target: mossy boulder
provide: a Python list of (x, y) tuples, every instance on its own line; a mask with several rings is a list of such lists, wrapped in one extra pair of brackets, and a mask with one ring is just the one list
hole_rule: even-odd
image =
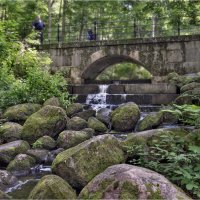
[(48, 99), (44, 102), (43, 106), (47, 106), (47, 105), (61, 107), (61, 105), (60, 101), (57, 97), (53, 97), (49, 99)]
[(4, 192), (0, 190), (0, 199), (12, 199), (12, 197), (8, 195)]
[(191, 83), (185, 85), (181, 87), (181, 90), (180, 88), (181, 93), (185, 93), (184, 92), (198, 88), (200, 88), (200, 83), (195, 82), (191, 82)]
[(30, 150), (30, 148), (29, 144), (25, 141), (21, 140), (16, 140), (18, 141), (15, 141), (1, 145), (0, 146), (0, 166), (1, 164), (3, 165), (7, 165), (10, 161), (14, 159), (15, 156), (21, 153), (26, 153), (29, 148)]
[(35, 143), (33, 143), (33, 148), (38, 148), (50, 150), (54, 149), (56, 146), (56, 141), (52, 138), (50, 136), (46, 136), (46, 135), (42, 137), (41, 136), (38, 140), (37, 139)]
[(162, 110), (160, 111), (162, 114), (162, 122), (165, 123), (170, 124), (174, 124), (178, 123), (179, 119), (178, 113), (177, 115), (175, 112), (174, 112), (170, 110)]
[(87, 128), (87, 121), (79, 117), (74, 117), (70, 119), (67, 124), (67, 129), (70, 130), (74, 130), (78, 131), (81, 130), (85, 128)]
[(21, 139), (21, 134), (22, 126), (20, 124), (12, 122), (7, 122), (3, 124), (0, 127), (0, 139), (4, 141), (5, 142), (10, 142)]
[[(128, 134), (127, 138), (121, 142), (121, 146), (122, 145), (125, 152), (127, 152), (127, 158), (131, 157), (131, 158), (135, 156), (135, 150), (134, 148), (139, 146), (144, 147), (144, 149), (148, 150), (148, 146), (151, 146), (153, 140), (154, 141), (156, 139), (158, 146), (160, 141), (161, 143), (163, 139), (163, 136), (167, 137), (174, 136), (182, 138), (186, 137), (188, 134), (189, 133), (182, 128), (162, 128), (160, 129), (154, 129), (140, 132)], [(130, 150), (131, 148), (131, 152)]]
[(138, 125), (137, 130), (138, 131), (142, 131), (151, 129), (156, 128), (162, 123), (163, 116), (161, 112), (156, 112), (158, 113), (150, 114), (144, 117), (145, 118), (141, 120)]
[(98, 109), (96, 116), (97, 119), (102, 122), (108, 126), (110, 125), (111, 121), (111, 117), (110, 116), (111, 110), (107, 108), (103, 108), (99, 110)]
[(15, 159), (11, 161), (7, 167), (6, 170), (17, 176), (26, 175), (30, 173), (31, 169), (31, 167), (33, 167), (36, 162), (34, 158), (28, 155), (24, 154), (20, 154), (18, 155), (14, 158)]
[(79, 199), (116, 199), (114, 200), (121, 199), (179, 199), (186, 200), (191, 199), (180, 189), (173, 184), (163, 176), (151, 170), (140, 167), (135, 166), (126, 164), (120, 164), (109, 167), (103, 172), (95, 177), (89, 184), (84, 187), (79, 196)]
[(96, 134), (103, 133), (107, 132), (108, 130), (105, 124), (100, 121), (94, 117), (90, 117), (88, 120), (88, 127), (93, 129), (94, 130)]
[(28, 198), (29, 199), (69, 199), (74, 200), (72, 199), (77, 199), (76, 194), (76, 193), (73, 189), (66, 181), (59, 177), (55, 175), (46, 175), (41, 179), (33, 189), (30, 194)]
[(9, 172), (5, 170), (0, 170), (0, 189), (4, 191), (9, 188), (17, 184), (18, 183), (18, 179), (13, 175)]
[(32, 144), (33, 143), (39, 138), (45, 135), (52, 137), (56, 136), (59, 133), (63, 131), (66, 126), (66, 115), (65, 111), (61, 108), (60, 107), (52, 106), (47, 105), (29, 117), (24, 124), (23, 127), (21, 137), (25, 140)]
[(40, 164), (43, 163), (48, 163), (49, 161), (50, 152), (48, 150), (42, 149), (31, 149), (29, 150), (25, 153), (34, 158), (35, 158), (36, 162)]
[(86, 140), (90, 139), (92, 136), (92, 135), (86, 132), (82, 131), (78, 131), (66, 130), (68, 131), (64, 131), (60, 133), (58, 139), (57, 138), (57, 143), (58, 147), (60, 147), (66, 149), (73, 147)]
[(134, 130), (135, 127), (140, 117), (140, 112), (139, 108), (136, 104), (131, 102), (132, 103), (127, 103), (120, 106), (113, 111), (112, 110), (111, 117), (112, 125), (114, 129), (114, 130), (118, 131), (127, 132), (125, 131), (130, 131)]
[(96, 133), (95, 132), (94, 129), (90, 128), (86, 128), (81, 130), (87, 133), (92, 136)]
[(105, 170), (109, 166), (116, 164), (123, 163), (125, 159), (124, 154), (122, 150), (118, 140), (113, 136), (106, 134), (107, 135), (102, 135), (94, 137), (76, 146), (64, 151), (57, 155), (55, 159), (52, 164), (52, 172), (67, 180), (69, 184), (73, 187), (78, 189), (82, 188), (93, 178), (98, 174)]
[(167, 79), (169, 83), (177, 85), (179, 87), (181, 87), (186, 84), (192, 80), (192, 78), (183, 76), (181, 76), (175, 72), (171, 72), (173, 73), (169, 73), (167, 76)]
[(192, 104), (192, 97), (190, 95), (186, 94), (183, 94), (179, 96), (174, 100), (175, 105), (176, 104), (181, 105), (188, 104)]
[(75, 114), (79, 112), (82, 112), (83, 110), (83, 105), (79, 103), (74, 103), (70, 105), (66, 108), (66, 112), (67, 116), (71, 117)]
[(80, 112), (79, 112), (73, 115), (74, 118), (74, 116), (79, 117), (87, 121), (90, 117), (94, 117), (96, 115), (96, 111), (91, 109), (87, 110), (84, 111)]
[(29, 116), (38, 111), (41, 107), (42, 106), (38, 104), (26, 103), (24, 104), (20, 104), (10, 107), (3, 113), (3, 117), (8, 119), (10, 121), (14, 121), (18, 122), (25, 121)]

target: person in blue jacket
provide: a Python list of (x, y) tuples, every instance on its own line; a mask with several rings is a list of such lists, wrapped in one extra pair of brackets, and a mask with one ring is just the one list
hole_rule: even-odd
[(43, 31), (45, 27), (45, 23), (41, 20), (40, 16), (38, 15), (36, 19), (32, 24), (33, 28), (34, 29), (39, 32), (39, 35), (41, 44), (43, 44), (43, 38), (44, 40), (43, 35)]
[(92, 30), (90, 29), (88, 29), (87, 35), (87, 39), (90, 40), (95, 40), (95, 38)]

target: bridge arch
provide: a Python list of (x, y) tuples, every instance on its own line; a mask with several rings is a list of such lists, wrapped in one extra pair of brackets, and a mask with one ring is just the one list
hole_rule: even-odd
[(103, 71), (108, 67), (112, 65), (113, 65), (125, 62), (133, 63), (138, 65), (142, 66), (148, 70), (149, 70), (149, 67), (145, 66), (143, 63), (138, 60), (134, 58), (130, 55), (129, 56), (125, 55), (120, 55), (115, 54), (111, 55), (107, 55), (101, 56), (97, 59), (93, 60), (93, 62), (86, 66), (86, 67), (83, 72), (81, 77), (83, 81), (84, 80), (93, 80)]

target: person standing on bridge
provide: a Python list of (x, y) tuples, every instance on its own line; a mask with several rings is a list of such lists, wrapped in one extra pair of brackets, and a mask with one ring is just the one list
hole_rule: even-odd
[(40, 43), (43, 44), (43, 38), (44, 40), (43, 35), (43, 31), (45, 27), (45, 23), (41, 20), (40, 16), (38, 15), (36, 19), (32, 24), (34, 30), (38, 31), (39, 35)]

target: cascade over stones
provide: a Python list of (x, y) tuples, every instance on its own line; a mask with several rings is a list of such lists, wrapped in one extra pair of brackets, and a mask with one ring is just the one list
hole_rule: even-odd
[(25, 121), (29, 116), (38, 111), (41, 107), (41, 105), (37, 104), (27, 103), (23, 103), (25, 104), (20, 104), (10, 107), (4, 112), (3, 117), (6, 118), (11, 121), (17, 121), (15, 122), (21, 121)]
[(29, 117), (24, 124), (21, 135), (23, 139), (31, 143), (35, 142), (37, 139), (45, 135), (47, 135), (53, 137), (55, 136), (62, 131), (63, 131), (66, 125), (66, 115), (65, 111), (61, 108), (60, 107), (52, 106), (47, 105)]
[(15, 141), (1, 145), (0, 146), (0, 166), (1, 164), (3, 165), (7, 164), (12, 160), (13, 160), (15, 156), (21, 153), (26, 153), (29, 148), (30, 150), (30, 148), (29, 144), (25, 141), (21, 140), (16, 140), (18, 141)]
[(151, 170), (126, 164), (118, 164), (120, 165), (115, 165), (107, 168), (105, 171), (98, 175), (90, 182), (84, 187), (79, 196), (79, 199), (116, 199), (114, 200), (121, 199), (179, 199), (186, 200), (190, 199), (183, 191), (174, 185), (163, 176)]
[(112, 125), (114, 129), (114, 130), (119, 131), (130, 131), (134, 129), (138, 120), (139, 120), (140, 116), (140, 112), (139, 108), (135, 103), (131, 102), (124, 104), (115, 109), (111, 114)]
[(58, 176), (54, 175), (46, 175), (41, 179), (33, 189), (30, 194), (28, 198), (29, 199), (69, 199), (71, 200), (76, 199), (76, 193), (68, 183)]
[(104, 170), (109, 166), (116, 164), (123, 163), (125, 159), (124, 157), (124, 153), (121, 148), (117, 139), (113, 136), (106, 134), (107, 135), (102, 135), (94, 137), (93, 138), (82, 143), (76, 146), (58, 154), (52, 164), (52, 172), (58, 175), (63, 178), (73, 187), (79, 189), (84, 187), (91, 179)]

